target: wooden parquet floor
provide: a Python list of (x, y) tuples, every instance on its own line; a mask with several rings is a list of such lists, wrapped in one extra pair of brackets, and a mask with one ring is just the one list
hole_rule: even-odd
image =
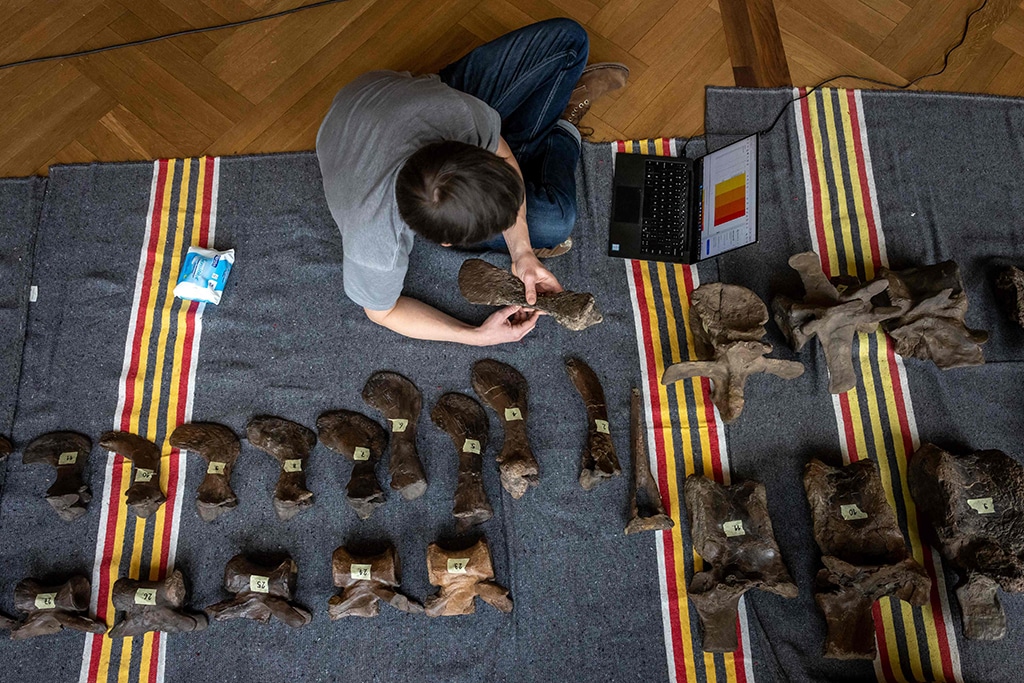
[[(361, 72), (385, 68), (423, 73), (435, 71), (477, 45), (533, 21), (556, 16), (574, 17), (590, 30), (593, 61), (622, 61), (633, 70), (629, 87), (597, 103), (584, 122), (595, 129), (595, 140), (693, 134), (703, 130), (703, 86), (734, 84), (718, 0), (351, 0), (343, 3), (235, 29), (190, 36), (97, 55), (0, 71), (0, 177), (45, 173), (50, 164), (311, 149), (319, 123), (336, 91)], [(776, 0), (776, 11), (792, 78), (796, 85), (807, 85), (844, 71), (901, 83), (940, 65), (942, 53), (959, 37), (965, 17), (978, 0)], [(0, 0), (0, 63), (106, 45), (194, 27), (239, 20), (303, 4), (299, 0)], [(969, 39), (943, 75), (920, 84), (923, 89), (1024, 95), (1024, 4), (1018, 0), (992, 0), (975, 19)]]

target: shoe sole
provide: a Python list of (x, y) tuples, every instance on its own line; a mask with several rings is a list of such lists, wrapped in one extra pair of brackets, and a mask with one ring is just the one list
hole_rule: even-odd
[(581, 75), (600, 68), (613, 68), (621, 70), (625, 72), (627, 77), (630, 75), (630, 69), (624, 64), (607, 62), (609, 63), (596, 63), (585, 67)]

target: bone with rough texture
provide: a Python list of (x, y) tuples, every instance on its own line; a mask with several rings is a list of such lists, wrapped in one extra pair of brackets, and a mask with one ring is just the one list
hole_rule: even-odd
[(18, 640), (57, 633), (64, 628), (101, 635), (107, 630), (106, 623), (88, 615), (91, 591), (89, 580), (76, 575), (63, 584), (45, 585), (34, 579), (26, 579), (19, 582), (15, 588), (14, 597), (15, 608), (27, 615), (24, 621), (14, 626), (11, 635), (12, 639)]
[(370, 517), (374, 510), (386, 502), (386, 497), (377, 480), (375, 468), (387, 444), (387, 434), (377, 422), (362, 414), (345, 410), (324, 412), (316, 421), (320, 439), (328, 448), (343, 455), (354, 464), (346, 490), (346, 499), (359, 518), (364, 520)]
[(784, 296), (775, 297), (772, 306), (775, 320), (795, 350), (800, 351), (812, 337), (817, 336), (822, 345), (830, 376), (829, 391), (834, 394), (845, 393), (856, 386), (856, 376), (851, 355), (854, 335), (860, 332), (869, 333), (878, 330), (880, 322), (898, 316), (901, 311), (895, 307), (875, 307), (870, 300), (885, 290), (889, 283), (882, 278), (862, 285), (855, 282), (841, 285), (842, 291), (823, 274), (817, 253), (805, 252), (791, 256), (788, 264), (799, 273), (805, 289), (805, 297), (801, 303)]
[(123, 613), (123, 618), (114, 625), (108, 633), (111, 638), (139, 636), (151, 631), (160, 631), (170, 633), (201, 631), (208, 626), (208, 617), (202, 613), (189, 613), (182, 609), (187, 593), (184, 576), (181, 571), (175, 570), (163, 581), (146, 581), (122, 578), (115, 582), (112, 592), (112, 601), (115, 608)]
[(362, 555), (354, 554), (344, 547), (337, 548), (332, 555), (332, 570), (334, 586), (344, 589), (341, 593), (330, 598), (328, 610), (329, 617), (334, 620), (352, 616), (361, 617), (376, 617), (379, 613), (379, 603), (384, 602), (401, 611), (411, 613), (423, 613), (424, 609), (419, 603), (398, 592), (400, 581), (400, 564), (398, 555), (390, 544), (384, 551), (374, 555)]
[(961, 608), (965, 635), (968, 639), (997, 640), (1006, 636), (1006, 617), (998, 596), (999, 587), (1008, 592), (1024, 593), (1024, 468), (1014, 459), (999, 450), (986, 450), (956, 457), (927, 442), (918, 450), (910, 461), (908, 477), (910, 489), (920, 515), (929, 520), (935, 529), (941, 552), (963, 575), (963, 581), (956, 591)]
[(811, 511), (815, 539), (821, 550), (823, 567), (816, 577), (815, 600), (825, 616), (828, 628), (824, 656), (839, 659), (873, 659), (876, 654), (873, 620), (871, 610), (874, 601), (884, 596), (892, 596), (920, 607), (928, 600), (931, 582), (924, 570), (909, 554), (895, 515), (887, 500), (875, 463), (867, 458), (841, 468), (833, 468), (814, 458), (805, 468), (804, 485)]
[(668, 530), (674, 526), (674, 522), (665, 510), (657, 483), (653, 478), (650, 469), (647, 450), (645, 444), (640, 391), (634, 387), (631, 394), (630, 429), (631, 455), (634, 481), (631, 499), (631, 517), (625, 529), (626, 534), (648, 531)]
[(219, 622), (244, 617), (266, 625), (274, 617), (291, 627), (303, 627), (311, 621), (311, 613), (301, 606), (292, 602), (297, 579), (297, 565), (289, 556), (275, 566), (266, 566), (251, 560), (240, 554), (232, 558), (227, 564), (225, 570), (225, 589), (235, 596), (205, 608), (207, 616)]
[(1024, 271), (1014, 266), (1008, 266), (999, 272), (995, 282), (995, 286), (997, 298), (1008, 316), (1020, 326), (1024, 328)]
[(587, 414), (588, 433), (581, 459), (580, 483), (584, 490), (590, 490), (605, 480), (620, 474), (621, 470), (611, 436), (606, 402), (603, 388), (595, 372), (583, 361), (577, 358), (568, 358), (565, 363), (570, 379), (583, 400)]
[(603, 318), (596, 306), (593, 294), (567, 291), (552, 293), (538, 292), (535, 304), (527, 304), (524, 283), (513, 274), (479, 259), (467, 259), (460, 269), (458, 280), (461, 294), (471, 303), (498, 306), (517, 305), (546, 312), (560, 324), (570, 330), (579, 331), (601, 322)]
[(132, 482), (126, 492), (127, 507), (139, 518), (148, 518), (167, 500), (160, 486), (161, 451), (154, 443), (140, 436), (126, 432), (111, 431), (103, 434), (100, 440), (100, 446), (123, 456), (133, 463)]
[(10, 631), (17, 627), (18, 623), (15, 619), (10, 618), (2, 613), (0, 613), (0, 630), (5, 630)]
[(539, 485), (539, 465), (530, 447), (526, 423), (528, 416), (527, 396), (528, 385), (524, 377), (513, 367), (492, 359), (485, 359), (475, 363), (472, 369), (471, 384), (483, 403), (496, 412), (504, 430), (504, 438), (501, 450), (497, 458), (502, 486), (516, 499), (521, 498), (529, 487)]
[(374, 374), (367, 380), (362, 392), (363, 401), (383, 414), (391, 428), (391, 454), (389, 462), (390, 486), (406, 500), (413, 500), (423, 495), (428, 485), (422, 464), (417, 452), (416, 444), (417, 426), (422, 406), (421, 392), (410, 380), (395, 372), (382, 371)]
[(487, 446), (489, 426), (486, 414), (478, 402), (465, 394), (455, 393), (445, 393), (437, 402), (431, 412), (431, 418), (435, 425), (451, 437), (459, 458), (458, 475), (454, 498), (453, 514), (456, 519), (456, 529), (461, 533), (492, 518), (493, 510), (484, 488), (482, 476), (482, 458)]
[(428, 545), (427, 554), (428, 578), (431, 584), (440, 587), (440, 591), (424, 601), (425, 613), (432, 617), (471, 614), (475, 612), (475, 596), (501, 611), (507, 613), (512, 611), (513, 605), (507, 589), (494, 582), (495, 576), (490, 552), (485, 538), (481, 538), (473, 545), (463, 550), (445, 550), (435, 543)]
[(205, 476), (198, 488), (196, 503), (199, 516), (205, 521), (212, 522), (223, 514), (235, 508), (238, 503), (237, 497), (230, 484), (230, 480), (234, 465), (241, 451), (239, 439), (229, 428), (218, 424), (206, 423), (182, 424), (174, 430), (169, 439), (171, 446), (178, 449), (190, 451), (199, 455), (207, 464)]
[(0, 462), (4, 461), (8, 455), (13, 452), (13, 446), (7, 438), (0, 436)]
[(74, 432), (52, 432), (38, 437), (27, 446), (22, 456), (23, 464), (43, 464), (55, 467), (56, 479), (46, 492), (46, 500), (62, 520), (71, 521), (87, 513), (87, 504), (91, 499), (91, 492), (82, 479), (92, 446), (90, 439)]
[(262, 416), (253, 418), (247, 425), (247, 438), (253, 446), (273, 456), (280, 464), (281, 470), (273, 498), (274, 509), (281, 520), (288, 520), (314, 505), (314, 494), (306, 488), (306, 470), (309, 456), (316, 443), (317, 437), (313, 431), (299, 424), (277, 417)]

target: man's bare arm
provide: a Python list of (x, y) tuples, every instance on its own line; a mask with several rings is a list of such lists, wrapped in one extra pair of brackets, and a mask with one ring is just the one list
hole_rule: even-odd
[(490, 316), (478, 327), (460, 321), (414, 298), (401, 296), (393, 307), (385, 311), (363, 309), (370, 320), (402, 335), (416, 339), (453, 342), (477, 346), (487, 346), (520, 340), (535, 327), (539, 313), (535, 311), (523, 311), (517, 306), (509, 306), (498, 310)]

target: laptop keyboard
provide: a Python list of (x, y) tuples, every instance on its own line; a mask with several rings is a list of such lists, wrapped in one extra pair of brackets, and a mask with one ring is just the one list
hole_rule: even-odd
[(683, 255), (686, 250), (685, 237), (688, 196), (688, 170), (685, 164), (648, 159), (645, 163), (645, 174), (641, 237), (641, 250), (647, 254), (678, 257)]

